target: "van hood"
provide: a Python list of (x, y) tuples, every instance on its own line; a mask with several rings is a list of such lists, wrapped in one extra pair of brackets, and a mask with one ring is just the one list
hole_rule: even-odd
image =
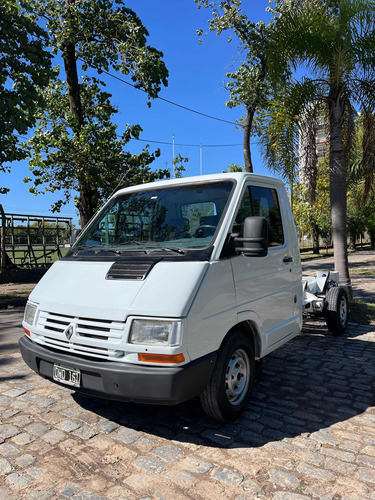
[(187, 261), (179, 262), (161, 261), (155, 264), (144, 280), (122, 279), (106, 279), (107, 273), (114, 262), (75, 262), (62, 260), (55, 262), (31, 293), (29, 299), (39, 304), (41, 310), (72, 316), (118, 321), (125, 321), (128, 316), (132, 315), (164, 317), (182, 317), (186, 316), (209, 264), (208, 262), (195, 262)]

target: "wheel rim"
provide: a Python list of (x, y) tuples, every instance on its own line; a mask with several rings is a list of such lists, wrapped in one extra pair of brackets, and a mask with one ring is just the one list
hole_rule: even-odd
[(242, 403), (247, 394), (250, 380), (250, 364), (247, 352), (243, 349), (237, 349), (232, 355), (227, 366), (225, 378), (225, 388), (228, 401), (233, 405), (236, 406)]
[(345, 325), (347, 320), (348, 314), (348, 309), (347, 302), (345, 298), (346, 297), (342, 297), (340, 303), (339, 309), (340, 313), (340, 320), (342, 325)]

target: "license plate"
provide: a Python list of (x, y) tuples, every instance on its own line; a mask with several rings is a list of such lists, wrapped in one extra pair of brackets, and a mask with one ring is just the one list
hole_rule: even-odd
[(54, 380), (64, 384), (69, 385), (76, 387), (80, 387), (80, 381), (81, 375), (80, 371), (58, 365), (55, 364), (53, 370), (53, 378)]

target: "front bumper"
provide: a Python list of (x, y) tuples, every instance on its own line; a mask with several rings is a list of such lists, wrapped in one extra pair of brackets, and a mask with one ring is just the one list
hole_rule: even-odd
[(216, 361), (216, 353), (212, 353), (182, 366), (170, 366), (166, 367), (129, 364), (112, 361), (98, 361), (49, 350), (33, 342), (26, 337), (22, 337), (19, 341), (20, 350), (25, 363), (38, 374), (56, 383), (52, 378), (54, 363), (82, 371), (81, 372), (81, 387), (64, 386), (79, 392), (107, 399), (140, 403), (168, 405), (175, 405), (201, 394), (209, 381)]

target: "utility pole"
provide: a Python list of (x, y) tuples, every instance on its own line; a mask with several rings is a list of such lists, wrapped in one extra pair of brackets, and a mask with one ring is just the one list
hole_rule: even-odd
[(200, 144), (200, 175), (202, 176), (203, 167), (202, 160), (203, 153), (202, 150), (202, 144)]
[(172, 175), (174, 179), (175, 177), (175, 167), (174, 163), (175, 157), (175, 138), (173, 133), (172, 138), (173, 150), (172, 167)]

